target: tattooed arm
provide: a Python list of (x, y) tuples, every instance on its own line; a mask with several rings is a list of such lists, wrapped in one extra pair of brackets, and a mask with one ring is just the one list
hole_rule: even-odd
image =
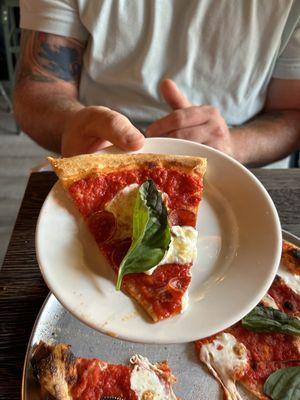
[(134, 150), (142, 146), (144, 137), (129, 121), (126, 117), (105, 107), (97, 106), (86, 107), (78, 101), (78, 88), (80, 77), (85, 43), (75, 39), (36, 31), (23, 30), (21, 40), (21, 52), (17, 69), (14, 96), (14, 110), (16, 119), (22, 130), (32, 137), (36, 142), (50, 150), (60, 152), (65, 156), (96, 151), (112, 143), (126, 150)]

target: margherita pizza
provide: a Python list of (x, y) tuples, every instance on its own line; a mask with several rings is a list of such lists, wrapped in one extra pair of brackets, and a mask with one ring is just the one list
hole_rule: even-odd
[[(257, 306), (240, 322), (220, 333), (196, 342), (196, 349), (201, 361), (206, 364), (209, 370), (221, 384), (227, 400), (241, 399), (234, 382), (239, 382), (260, 399), (264, 400), (271, 398), (276, 383), (276, 399), (281, 399), (285, 390), (290, 389), (290, 396), (293, 390), (283, 385), (292, 385), (292, 378), (299, 383), (300, 379), (300, 322), (299, 318), (300, 312), (299, 248), (287, 242), (283, 242), (282, 261), (279, 271), (268, 292)], [(300, 398), (295, 393), (293, 397), (283, 397), (291, 399)], [(277, 384), (280, 376), (281, 383)]]
[(56, 400), (176, 400), (177, 398), (172, 389), (172, 385), (176, 382), (176, 378), (172, 374), (166, 361), (154, 364), (150, 363), (147, 358), (137, 355), (131, 357), (129, 365), (113, 365), (96, 358), (89, 359), (75, 357), (70, 350), (70, 346), (65, 344), (56, 344), (41, 342), (33, 348), (33, 355), (31, 361), (34, 373), (40, 382), (42, 394), (50, 394)]
[(206, 160), (198, 157), (146, 154), (115, 154), (111, 155), (85, 155), (60, 159), (48, 158), (64, 186), (87, 223), (101, 251), (105, 255), (117, 276), (117, 289), (121, 288), (140, 303), (155, 322), (183, 312), (187, 306), (188, 296), (187, 290), (191, 280), (191, 268), (196, 257), (196, 248), (197, 232), (195, 228), (198, 208), (202, 196), (203, 178), (206, 167)]

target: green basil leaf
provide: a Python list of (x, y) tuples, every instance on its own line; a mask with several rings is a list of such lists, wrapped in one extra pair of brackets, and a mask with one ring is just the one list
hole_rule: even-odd
[(300, 336), (300, 320), (272, 307), (265, 307), (261, 305), (258, 305), (245, 317), (242, 320), (242, 326), (247, 329), (258, 332), (276, 332), (293, 335)]
[(122, 280), (125, 274), (144, 272), (152, 268), (161, 261), (169, 247), (171, 236), (167, 215), (167, 210), (160, 193), (152, 180), (148, 180), (140, 186), (134, 208), (133, 217), (133, 226), (132, 243), (127, 253), (121, 263), (119, 268), (116, 289), (120, 290)]
[(282, 368), (278, 370), (270, 375), (266, 381), (264, 385), (264, 393), (268, 396), (273, 400), (300, 400), (300, 365), (295, 367)]

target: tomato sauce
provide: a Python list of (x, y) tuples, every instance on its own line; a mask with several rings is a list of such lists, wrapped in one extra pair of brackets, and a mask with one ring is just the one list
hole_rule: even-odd
[(203, 185), (201, 178), (190, 176), (188, 174), (172, 169), (167, 169), (159, 167), (151, 169), (146, 169), (128, 170), (95, 176), (79, 180), (71, 185), (69, 189), (70, 194), (82, 214), (87, 216), (103, 208), (105, 204), (111, 200), (121, 189), (133, 183), (141, 184), (147, 180), (152, 179), (160, 190), (168, 194), (168, 206), (171, 210), (176, 208), (185, 209), (196, 207), (201, 198)]
[(96, 359), (79, 359), (77, 363), (78, 380), (72, 389), (72, 395), (74, 400), (99, 400), (103, 396), (114, 396), (126, 399), (127, 400), (137, 400), (137, 395), (130, 389), (130, 379), (131, 371), (130, 367), (122, 365), (110, 365)]
[(299, 315), (300, 309), (300, 295), (295, 292), (290, 288), (286, 284), (283, 279), (277, 276), (273, 282), (271, 287), (268, 292), (271, 297), (273, 298), (277, 305), (280, 310), (283, 311), (289, 315), (293, 316), (294, 315)]
[(247, 372), (241, 380), (246, 382), (256, 388), (260, 384), (264, 384), (266, 380), (271, 374), (279, 369), (284, 368), (295, 366), (300, 366), (300, 360), (275, 361), (269, 362), (257, 362), (253, 360), (250, 363), (250, 367)]
[(279, 333), (256, 333), (242, 327), (241, 323), (237, 323), (237, 324), (227, 330), (227, 331), (235, 336), (238, 341), (242, 342), (251, 353), (251, 357), (255, 362), (264, 361), (273, 361), (292, 360), (299, 359), (299, 351), (295, 341), (295, 337)]
[(187, 289), (191, 279), (189, 271), (191, 266), (190, 264), (183, 265), (173, 264), (166, 264), (156, 268), (152, 275), (142, 274), (144, 273), (126, 275), (123, 279), (123, 286), (125, 290), (132, 283), (134, 283), (135, 287), (138, 287), (144, 301), (146, 301), (151, 304), (155, 313), (159, 320), (166, 318), (181, 311), (182, 307), (182, 297)]

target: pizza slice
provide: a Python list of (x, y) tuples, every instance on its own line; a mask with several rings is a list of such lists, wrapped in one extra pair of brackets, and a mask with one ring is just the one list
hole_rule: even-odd
[[(289, 379), (284, 376), (289, 376), (290, 382), (294, 374), (300, 374), (300, 322), (299, 318), (300, 312), (300, 294), (295, 289), (295, 281), (290, 278), (291, 271), (295, 271), (298, 260), (296, 246), (283, 242), (282, 261), (279, 271), (270, 288), (259, 304), (241, 321), (220, 333), (196, 342), (196, 350), (200, 359), (220, 383), (228, 400), (239, 400), (241, 397), (236, 387), (236, 382), (240, 383), (259, 399), (266, 400), (272, 389), (272, 385), (278, 378), (274, 375), (280, 371), (279, 377), (283, 382)], [(285, 280), (279, 275), (288, 276)], [(288, 282), (292, 282), (291, 287)]]
[(117, 276), (117, 286), (136, 300), (147, 312), (155, 322), (183, 312), (188, 305), (188, 289), (191, 279), (191, 268), (196, 258), (196, 244), (197, 240), (196, 221), (199, 203), (202, 197), (203, 179), (206, 167), (206, 160), (198, 157), (148, 154), (107, 154), (105, 155), (83, 155), (70, 158), (49, 159), (58, 176), (88, 225), (101, 251), (106, 257)]
[(281, 261), (281, 267), (278, 272), (278, 273), (283, 280), (289, 287), (292, 290), (300, 296), (300, 248), (291, 243), (284, 241), (283, 244), (282, 254)]
[(176, 381), (166, 361), (153, 364), (146, 358), (138, 355), (131, 357), (129, 365), (116, 365), (110, 364), (97, 358), (77, 358), (70, 350), (71, 346), (64, 344), (46, 343), (42, 341), (34, 346), (31, 362), (34, 374), (40, 383), (42, 396), (50, 394), (55, 400), (174, 400), (178, 399), (171, 388)]

